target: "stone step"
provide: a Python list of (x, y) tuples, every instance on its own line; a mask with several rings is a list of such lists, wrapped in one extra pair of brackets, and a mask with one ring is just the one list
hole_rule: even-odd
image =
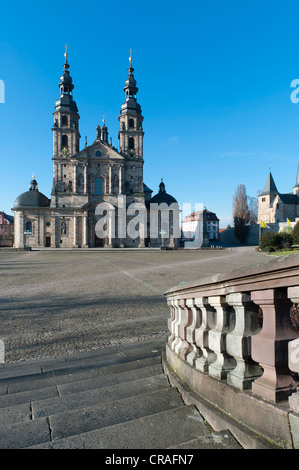
[(110, 402), (128, 397), (132, 397), (152, 391), (164, 389), (169, 387), (168, 378), (162, 374), (151, 377), (148, 377), (126, 383), (122, 383), (117, 386), (112, 385), (112, 386), (84, 391), (75, 394), (34, 401), (31, 404), (32, 418), (34, 419), (71, 410)]
[(194, 405), (185, 405), (176, 388), (171, 388), (167, 376), (163, 373), (161, 355), (165, 339), (161, 338), (147, 342), (123, 345), (67, 355), (0, 365), (0, 449), (35, 448), (79, 448), (130, 449), (205, 448), (238, 448), (239, 446), (229, 432), (221, 433), (211, 433), (209, 428)]
[[(3, 395), (19, 393), (31, 390), (40, 389), (55, 386), (61, 386), (64, 384), (71, 384), (75, 382), (83, 382), (89, 380), (93, 380), (104, 384), (109, 382), (109, 380), (117, 382), (117, 377), (118, 375), (121, 381), (121, 374), (125, 374), (122, 380), (126, 380), (126, 375), (130, 381), (136, 373), (144, 374), (140, 371), (147, 368), (153, 367), (161, 372), (162, 368), (160, 356), (156, 356), (141, 360), (109, 366), (84, 370), (79, 370), (74, 373), (71, 369), (69, 373), (61, 374), (53, 374), (49, 372), (32, 376), (23, 376), (18, 380), (6, 379), (5, 390), (3, 386), (3, 393), (0, 393), (0, 399), (2, 394)], [(116, 375), (115, 379), (108, 379), (108, 377), (112, 377)], [(148, 371), (150, 376), (150, 368)]]
[(236, 440), (232, 434), (228, 430), (225, 430), (214, 433), (214, 432), (207, 436), (205, 435), (196, 439), (191, 440), (169, 447), (169, 449), (221, 449), (242, 449), (242, 447)]
[[(132, 390), (133, 395), (138, 393), (138, 386), (143, 390), (145, 386), (152, 387), (156, 386), (166, 388), (169, 384), (168, 379), (162, 372), (159, 364), (145, 369), (141, 369), (132, 374), (135, 376), (137, 389), (134, 391), (133, 381), (126, 382), (122, 382), (117, 389), (113, 384), (113, 380), (107, 378), (107, 382), (110, 386), (103, 383), (97, 383), (98, 386), (95, 386), (92, 379), (84, 381), (75, 382), (71, 384), (65, 384), (43, 388), (36, 389), (12, 394), (2, 395), (0, 398), (0, 404), (1, 416), (3, 408), (11, 408), (18, 405), (29, 403), (33, 413), (36, 412), (40, 413), (43, 405), (49, 407), (53, 405), (67, 403), (76, 403), (76, 399), (73, 395), (84, 401), (91, 399), (95, 399), (100, 396), (102, 389), (104, 397), (113, 397), (118, 393), (125, 393), (125, 389)], [(118, 374), (116, 374), (112, 377), (119, 379)], [(140, 378), (137, 377), (139, 372)]]
[(101, 405), (79, 409), (29, 421), (0, 427), (0, 449), (17, 449), (40, 444), (83, 433), (132, 420), (152, 414), (176, 408), (184, 405), (176, 390), (172, 388), (165, 389), (131, 397)]
[[(64, 397), (82, 392), (88, 393), (90, 389), (94, 395), (96, 389), (98, 394), (102, 388), (106, 394), (112, 386), (115, 387), (119, 384), (123, 385), (119, 390), (125, 389), (125, 384), (129, 382), (129, 388), (132, 388), (132, 382), (138, 380), (160, 375), (162, 374), (162, 367), (160, 363), (155, 365), (126, 371), (113, 374), (97, 376), (95, 378), (91, 378), (74, 382), (67, 382), (56, 386), (56, 390), (52, 387), (30, 390), (0, 397), (0, 405), (4, 405), (0, 409), (0, 425), (11, 424), (23, 421), (27, 421), (31, 419), (32, 415), (32, 411), (35, 407), (34, 400), (40, 402), (47, 399), (52, 398)], [(169, 383), (163, 379), (163, 383), (169, 386)], [(71, 375), (71, 379), (75, 378)]]
[(37, 445), (31, 447), (37, 449), (41, 448), (46, 449), (164, 449), (179, 445), (185, 442), (204, 437), (208, 440), (214, 440), (215, 436), (211, 437), (211, 433), (196, 408), (192, 405), (187, 405), (140, 418), (124, 423), (118, 424), (103, 428)]
[(107, 348), (85, 352), (75, 353), (69, 355), (56, 357), (51, 357), (26, 361), (21, 361), (14, 363), (10, 363), (0, 364), (0, 393), (5, 393), (5, 386), (17, 382), (39, 380), (39, 378), (49, 378), (49, 377), (85, 371), (123, 364), (139, 362), (146, 359), (150, 360), (154, 358), (161, 359), (162, 345), (160, 340), (158, 344), (152, 343), (146, 343), (143, 345), (123, 345), (117, 348)]

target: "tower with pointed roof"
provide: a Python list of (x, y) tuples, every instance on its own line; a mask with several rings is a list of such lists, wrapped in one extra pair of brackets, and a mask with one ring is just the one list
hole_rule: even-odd
[(294, 222), (299, 215), (299, 167), (298, 167), (296, 183), (291, 193), (279, 193), (270, 169), (263, 191), (259, 194), (258, 201), (258, 225), (262, 221), (268, 224), (277, 224), (286, 222), (288, 219)]
[(59, 82), (60, 98), (55, 102), (54, 120), (54, 124), (52, 129), (53, 133), (53, 158), (59, 158), (63, 155), (73, 155), (79, 151), (80, 142), (79, 123), (80, 117), (78, 113), (78, 109), (76, 103), (73, 98), (73, 91), (74, 87), (69, 70), (70, 66), (68, 62), (68, 55), (65, 51), (65, 61), (63, 65), (63, 72)]
[(125, 93), (125, 101), (121, 106), (119, 118), (120, 126), (119, 136), (120, 146), (120, 153), (134, 159), (142, 161), (143, 157), (143, 137), (144, 135), (142, 126), (143, 120), (142, 112), (140, 104), (137, 101), (137, 91), (138, 93), (137, 83), (134, 77), (134, 69), (132, 65), (132, 57), (129, 58), (130, 64), (128, 71), (128, 77), (125, 83), (124, 91)]
[(297, 171), (296, 182), (294, 187), (293, 188), (293, 194), (297, 194), (298, 196), (299, 190), (299, 162), (298, 164)]

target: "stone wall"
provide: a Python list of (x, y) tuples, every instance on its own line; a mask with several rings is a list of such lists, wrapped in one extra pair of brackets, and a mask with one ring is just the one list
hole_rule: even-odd
[[(260, 225), (253, 225), (249, 227), (249, 231), (246, 239), (244, 244), (241, 244), (239, 240), (235, 237), (234, 232), (234, 228), (228, 229), (220, 233), (220, 237), (219, 241), (221, 245), (226, 246), (241, 246), (248, 245), (257, 246), (259, 243), (259, 237)], [(262, 236), (265, 232), (270, 230), (276, 232), (280, 231), (280, 224), (269, 224), (269, 228), (262, 228), (261, 231)]]
[(14, 238), (13, 235), (7, 235), (5, 236), (0, 236), (0, 247), (12, 247), (14, 242)]

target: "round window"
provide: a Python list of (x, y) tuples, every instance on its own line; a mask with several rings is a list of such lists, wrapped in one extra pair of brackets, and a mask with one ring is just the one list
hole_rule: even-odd
[(47, 221), (46, 224), (47, 227), (50, 227), (51, 226), (51, 222), (49, 221)]
[(102, 152), (101, 151), (97, 151), (95, 155), (98, 157), (101, 156)]

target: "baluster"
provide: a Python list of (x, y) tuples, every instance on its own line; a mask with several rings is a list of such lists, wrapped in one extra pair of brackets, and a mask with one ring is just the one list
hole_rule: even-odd
[(190, 325), (186, 327), (186, 339), (190, 346), (191, 351), (186, 358), (187, 362), (193, 366), (196, 360), (199, 356), (199, 349), (195, 343), (195, 332), (196, 328), (198, 328), (201, 323), (201, 315), (200, 310), (196, 307), (194, 299), (186, 299), (186, 306), (190, 309), (191, 313), (191, 321)]
[(176, 349), (176, 351), (179, 355), (183, 359), (185, 360), (188, 353), (192, 350), (191, 346), (186, 339), (186, 328), (191, 324), (192, 318), (192, 313), (188, 307), (186, 305), (186, 300), (182, 298), (179, 302), (179, 304), (181, 311), (181, 320), (178, 325), (178, 335), (181, 340), (180, 344), (179, 345)]
[(290, 374), (288, 367), (288, 342), (295, 337), (295, 333), (291, 330), (289, 315), (291, 303), (287, 296), (286, 289), (269, 289), (261, 291), (255, 291), (251, 293), (251, 299), (263, 309), (263, 326), (260, 333), (252, 337), (252, 358), (262, 366), (264, 370), (263, 375), (252, 383), (252, 392), (264, 398), (275, 402), (287, 399), (295, 385), (294, 381)]
[(181, 338), (180, 333), (181, 335), (181, 328), (183, 325), (185, 321), (185, 313), (184, 309), (182, 309), (180, 305), (180, 300), (176, 299), (175, 298), (174, 305), (176, 311), (175, 315), (174, 328), (174, 332), (175, 338), (172, 343), (171, 346), (175, 353), (179, 355), (179, 353), (186, 345), (185, 346), (185, 341)]
[(170, 333), (171, 333), (169, 337), (168, 338), (168, 343), (170, 347), (174, 339), (175, 339), (174, 328), (175, 314), (174, 299), (168, 298), (167, 301), (167, 303), (170, 308), (170, 316), (168, 320), (168, 328)]
[(195, 331), (195, 342), (202, 354), (195, 362), (195, 368), (203, 372), (208, 372), (210, 364), (216, 359), (216, 355), (211, 350), (209, 347), (209, 341), (208, 337), (211, 323), (211, 318), (213, 315), (211, 308), (208, 304), (208, 301), (206, 297), (202, 298), (195, 298), (194, 301), (195, 306), (198, 307), (201, 312), (201, 323), (199, 327)]
[[(299, 379), (299, 308), (298, 310), (299, 304), (299, 285), (294, 287), (288, 287), (288, 296), (291, 302), (294, 304), (290, 312), (290, 321), (291, 327), (297, 338), (289, 342), (288, 347), (288, 362), (290, 370), (296, 374)], [(297, 384), (299, 388), (299, 381)], [(297, 392), (297, 393), (299, 397), (299, 393)]]
[(179, 342), (178, 331), (178, 327), (180, 320), (180, 310), (179, 301), (177, 298), (173, 300), (174, 316), (174, 320), (172, 324), (174, 338), (171, 344), (171, 348), (175, 351), (176, 344), (177, 345)]
[(227, 353), (237, 361), (236, 367), (227, 373), (227, 382), (241, 390), (250, 389), (252, 385), (252, 381), (259, 377), (262, 373), (258, 365), (251, 359), (251, 336), (257, 334), (260, 330), (258, 323), (258, 308), (251, 300), (250, 295), (241, 293), (234, 293), (226, 296), (226, 300), (227, 304), (233, 307), (235, 312), (235, 328), (226, 335), (226, 345)]
[[(298, 389), (299, 385), (299, 382), (297, 382), (297, 391), (289, 397), (289, 403), (290, 409), (289, 418), (293, 441), (295, 449), (299, 449), (299, 393)], [(298, 376), (299, 376), (299, 338), (296, 339), (289, 342), (288, 347), (289, 357), (288, 362), (290, 370)], [(292, 328), (297, 335), (299, 335), (299, 316), (298, 312), (299, 296), (299, 286), (288, 288), (288, 296), (293, 303), (297, 306), (296, 312), (292, 319)]]
[(216, 359), (209, 367), (209, 373), (210, 375), (219, 379), (225, 379), (229, 371), (235, 368), (237, 362), (231, 357), (227, 355), (226, 348), (226, 336), (228, 332), (229, 317), (231, 313), (231, 307), (228, 306), (225, 301), (225, 297), (221, 296), (213, 296), (208, 298), (209, 303), (216, 311), (216, 323), (214, 328), (209, 331), (209, 346), (211, 350), (213, 350), (216, 355)]

